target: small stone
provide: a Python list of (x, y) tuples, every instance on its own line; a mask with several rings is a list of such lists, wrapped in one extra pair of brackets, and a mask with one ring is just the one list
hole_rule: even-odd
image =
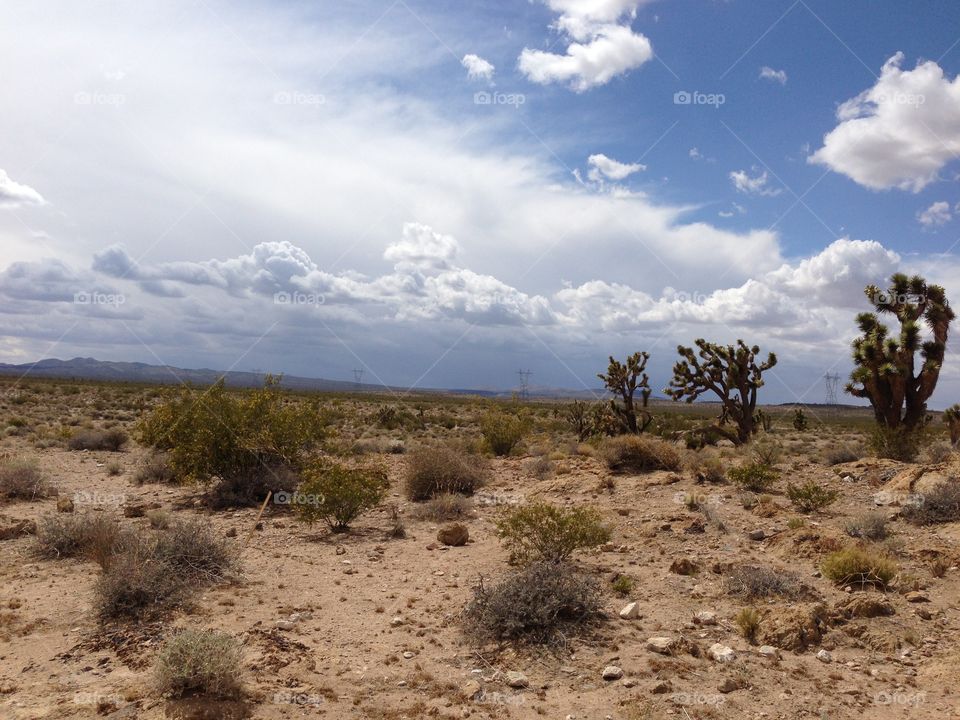
[(404, 621), (402, 617), (396, 616), (398, 617), (394, 617), (391, 621), (391, 626), (396, 627), (400, 626), (404, 624)]
[(74, 503), (72, 499), (66, 496), (62, 496), (57, 498), (57, 511), (61, 513), (70, 513), (74, 512)]
[(620, 683), (626, 688), (633, 688), (636, 684), (636, 680), (632, 678), (624, 678)]
[(257, 531), (261, 531), (264, 529), (264, 525), (263, 521), (258, 521), (255, 526), (255, 530)]
[(736, 659), (736, 654), (733, 649), (720, 643), (716, 643), (708, 649), (708, 654), (715, 662), (731, 662)]
[(144, 516), (146, 511), (145, 505), (138, 503), (129, 503), (124, 505), (123, 512), (124, 517), (131, 518), (139, 518)]
[(822, 649), (816, 653), (816, 658), (822, 662), (827, 663), (832, 662), (832, 656), (830, 652), (824, 649)]
[(335, 549), (336, 556), (337, 555), (343, 555), (346, 553), (346, 549), (343, 546), (337, 545)]
[(741, 684), (732, 678), (727, 678), (718, 686), (718, 690), (722, 693), (726, 694), (737, 690), (741, 688)]
[(622, 678), (623, 674), (623, 670), (619, 666), (609, 665), (602, 670), (602, 678), (607, 681), (613, 681)]
[(694, 616), (694, 623), (699, 625), (708, 626), (712, 626), (717, 624), (716, 614), (711, 611), (698, 611)]
[(762, 529), (752, 530), (748, 535), (748, 539), (755, 541), (763, 541), (766, 537), (766, 532)]
[(670, 572), (686, 576), (697, 574), (698, 566), (688, 558), (680, 558), (673, 561), (670, 567)]
[(775, 659), (778, 658), (780, 654), (778, 648), (768, 645), (761, 645), (758, 651), (761, 656)]
[(928, 596), (923, 593), (919, 591), (914, 591), (907, 593), (905, 597), (908, 602), (913, 603), (923, 603), (930, 602)]
[(437, 540), (444, 545), (456, 547), (465, 545), (469, 539), (469, 531), (467, 527), (460, 523), (452, 523), (440, 529), (437, 535)]
[(652, 637), (647, 640), (646, 649), (660, 654), (669, 655), (676, 645), (676, 641), (669, 637), (659, 636), (657, 637)]
[(508, 671), (506, 674), (506, 683), (509, 687), (517, 689), (524, 688), (529, 686), (529, 681), (524, 673), (517, 671)]
[(460, 689), (460, 694), (465, 700), (470, 701), (475, 699), (482, 691), (482, 687), (480, 683), (475, 680), (468, 680)]
[(415, 657), (415, 653), (411, 651), (405, 651), (402, 656), (406, 659), (411, 659)]
[(601, 547), (602, 552), (615, 552), (616, 546), (612, 542), (606, 542)]
[(673, 686), (669, 680), (665, 680), (660, 682), (654, 686), (651, 690), (651, 694), (664, 694), (669, 693), (673, 690)]
[(295, 623), (289, 620), (276, 620), (274, 626), (279, 630), (288, 631), (294, 629)]
[(917, 616), (924, 620), (929, 620), (933, 618), (932, 613), (928, 610), (922, 607), (916, 609), (915, 612)]
[(620, 611), (619, 616), (624, 619), (635, 619), (641, 616), (638, 602), (632, 602), (628, 604)]
[(226, 537), (236, 537), (237, 535), (237, 531), (235, 527), (232, 527), (228, 529), (226, 533)]

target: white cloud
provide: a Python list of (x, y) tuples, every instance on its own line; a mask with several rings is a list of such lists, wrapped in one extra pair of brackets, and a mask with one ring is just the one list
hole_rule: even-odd
[(904, 55), (899, 51), (885, 63), (874, 86), (842, 104), (837, 111), (838, 125), (825, 136), (823, 146), (808, 158), (808, 162), (822, 164), (866, 187), (877, 190), (895, 188), (917, 192), (936, 180), (941, 169), (960, 153), (960, 78), (948, 79), (938, 64), (931, 61), (921, 62), (912, 70), (900, 70)]
[[(572, 40), (563, 54), (524, 48), (518, 60), (519, 69), (532, 83), (547, 84), (556, 82), (567, 83), (577, 93), (607, 83), (612, 79), (644, 64), (653, 58), (653, 49), (648, 39), (643, 35), (632, 31), (629, 25), (641, 0), (547, 0), (547, 4), (560, 15), (555, 26)], [(626, 24), (617, 23), (626, 15)]]
[(601, 182), (605, 179), (616, 180), (622, 180), (635, 173), (646, 170), (646, 165), (639, 163), (624, 163), (610, 158), (603, 154), (593, 154), (588, 157), (588, 163), (591, 167), (588, 175), (589, 179), (595, 182)]
[(0, 207), (16, 208), (25, 205), (41, 205), (45, 203), (44, 199), (37, 191), (30, 187), (12, 180), (4, 170), (0, 169)]
[(729, 176), (736, 190), (739, 192), (750, 195), (769, 196), (777, 196), (783, 191), (779, 188), (772, 188), (768, 187), (769, 178), (767, 171), (751, 176), (746, 170), (730, 171)]
[(423, 268), (443, 270), (451, 268), (460, 250), (459, 244), (453, 237), (438, 233), (428, 226), (417, 223), (405, 223), (402, 229), (402, 239), (389, 245), (384, 253), (384, 259), (399, 265), (407, 265)]
[(689, 150), (688, 155), (691, 159), (697, 160), (702, 158), (702, 155), (698, 148), (694, 147)]
[(938, 227), (944, 225), (952, 219), (952, 215), (949, 203), (945, 201), (939, 201), (934, 203), (926, 209), (917, 213), (917, 219), (920, 224), (927, 228)]
[(787, 81), (787, 74), (785, 70), (775, 70), (768, 66), (763, 66), (760, 71), (759, 78), (780, 83), (781, 85), (785, 85)]
[(467, 54), (462, 58), (461, 63), (467, 70), (468, 78), (472, 80), (483, 80), (488, 82), (492, 82), (495, 69), (494, 65), (485, 59), (475, 54)]

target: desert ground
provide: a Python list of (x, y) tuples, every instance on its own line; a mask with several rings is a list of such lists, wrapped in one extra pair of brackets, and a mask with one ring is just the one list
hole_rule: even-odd
[[(779, 479), (763, 493), (749, 493), (728, 481), (705, 482), (696, 472), (707, 455), (726, 469), (747, 462), (753, 448), (722, 444), (697, 451), (678, 447), (682, 462), (678, 469), (613, 473), (592, 441), (580, 442), (555, 413), (559, 403), (526, 402), (533, 426), (508, 457), (485, 457), (490, 476), (458, 520), (470, 531), (467, 544), (449, 547), (437, 539), (447, 522), (424, 516), (403, 490), (408, 453), (420, 444), (447, 443), (479, 450), (478, 417), (492, 401), (471, 397), (320, 396), (334, 420), (323, 452), (386, 468), (390, 486), (382, 503), (353, 520), (349, 533), (331, 533), (323, 523), (307, 524), (281, 505), (210, 510), (202, 486), (135, 481), (150, 452), (132, 438), (134, 424), (164, 393), (156, 388), (61, 381), (10, 381), (3, 381), (0, 420), (3, 461), (32, 462), (53, 492), (44, 498), (3, 500), (0, 514), (0, 716), (17, 720), (40, 718), (615, 718), (940, 718), (960, 716), (957, 674), (960, 657), (960, 523), (914, 524), (900, 516), (913, 494), (956, 476), (959, 456), (949, 453), (941, 429), (916, 464), (871, 458), (863, 448), (869, 414), (811, 406), (808, 430), (794, 430), (791, 409), (767, 409), (773, 420), (763, 439)], [(546, 645), (479, 641), (465, 631), (464, 613), (479, 583), (493, 584), (512, 570), (495, 522), (501, 513), (533, 501), (597, 509), (611, 532), (609, 542), (576, 551), (571, 562), (601, 587), (601, 615)], [(228, 581), (206, 584), (189, 600), (163, 617), (140, 621), (104, 620), (97, 612), (95, 586), (101, 569), (93, 559), (45, 557), (37, 554), (37, 529), (47, 517), (86, 513), (115, 517), (121, 525), (142, 534), (171, 519), (198, 518), (237, 552), (239, 572)], [(241, 645), (240, 696), (230, 699), (165, 696), (156, 689), (154, 669), (159, 648), (182, 628), (219, 630)], [(826, 555), (859, 542), (894, 559), (897, 576), (883, 589), (836, 584), (820, 572)], [(782, 593), (745, 597), (730, 580), (743, 567), (767, 569), (789, 587)], [(132, 437), (119, 451), (71, 449), (67, 440), (83, 429), (122, 429)], [(811, 480), (839, 494), (822, 510), (802, 512), (787, 498), (786, 485)], [(867, 513), (882, 513), (886, 537), (868, 541), (851, 537), (852, 522)], [(652, 412), (684, 422), (716, 411), (662, 404)], [(746, 606), (755, 609), (759, 624), (751, 637), (738, 619)], [(386, 407), (421, 420), (394, 427)]]

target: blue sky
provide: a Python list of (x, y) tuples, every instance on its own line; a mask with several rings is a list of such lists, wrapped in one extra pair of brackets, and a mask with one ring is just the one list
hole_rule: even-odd
[[(12, 1), (6, 5), (0, 47), (0, 104), (0, 359), (15, 362), (73, 355), (346, 378), (363, 366), (368, 380), (411, 386), (510, 387), (518, 367), (532, 368), (536, 385), (592, 387), (607, 355), (649, 350), (655, 388), (666, 386), (677, 343), (744, 338), (781, 355), (766, 391), (768, 401), (821, 400), (823, 372), (849, 373), (848, 348), (865, 283), (880, 283), (894, 270), (924, 273), (957, 297), (960, 230), (960, 7), (953, 3), (700, 0), (548, 0), (452, 4), (405, 0), (343, 4), (189, 1), (121, 3)], [(960, 393), (959, 361), (949, 354), (934, 406), (952, 404)]]

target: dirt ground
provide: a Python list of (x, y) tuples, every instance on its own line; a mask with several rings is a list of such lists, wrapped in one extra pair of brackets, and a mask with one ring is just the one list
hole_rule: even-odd
[[(1, 451), (12, 457), (32, 458), (79, 512), (116, 513), (131, 527), (149, 527), (144, 517), (123, 517), (124, 508), (140, 505), (165, 509), (180, 517), (199, 516), (241, 547), (243, 578), (237, 583), (209, 588), (166, 623), (102, 626), (93, 609), (93, 586), (99, 569), (92, 561), (37, 559), (30, 534), (0, 540), (0, 717), (16, 720), (39, 718), (608, 718), (960, 718), (957, 672), (960, 661), (959, 525), (916, 527), (898, 518), (898, 501), (924, 468), (868, 458), (831, 467), (812, 458), (836, 431), (824, 427), (814, 433), (782, 433), (788, 452), (779, 464), (781, 479), (765, 501), (747, 510), (733, 485), (697, 485), (690, 471), (615, 476), (612, 489), (604, 486), (611, 473), (597, 458), (574, 454), (555, 461), (549, 474), (533, 473), (530, 456), (493, 459), (493, 480), (476, 499), (468, 545), (448, 548), (437, 543), (437, 523), (415, 519), (401, 489), (404, 454), (377, 455), (389, 469), (392, 487), (387, 504), (358, 518), (352, 533), (335, 535), (271, 507), (255, 530), (257, 509), (212, 512), (200, 505), (196, 488), (133, 484), (132, 477), (146, 454), (133, 443), (120, 453), (38, 448), (24, 437), (7, 437)], [(480, 577), (495, 580), (510, 569), (492, 523), (501, 506), (535, 498), (598, 508), (614, 530), (611, 544), (576, 555), (577, 562), (604, 585), (605, 620), (552, 651), (476, 647), (463, 636), (459, 617)], [(151, 688), (151, 664), (158, 645), (178, 626), (223, 630), (243, 642), (245, 699), (241, 702), (166, 701)], [(873, 509), (887, 513), (901, 576), (892, 592), (837, 588), (817, 571), (824, 554), (848, 543), (845, 520)], [(733, 618), (748, 602), (728, 595), (725, 576), (741, 563), (794, 571), (808, 588), (800, 600), (761, 600), (754, 604), (764, 616), (759, 641), (753, 645), (739, 634)], [(823, 512), (805, 516), (790, 507), (784, 484), (811, 479), (841, 491), (840, 500)], [(0, 505), (5, 524), (57, 512), (57, 498)], [(893, 614), (862, 618), (862, 598), (885, 600)], [(390, 539), (390, 504), (396, 504), (406, 525), (406, 538)], [(629, 597), (613, 593), (610, 580), (623, 573), (637, 581)], [(717, 642), (734, 650), (732, 661), (715, 661), (707, 650)], [(958, 467), (955, 459), (925, 471), (955, 478)], [(622, 619), (618, 613), (630, 600), (638, 602), (640, 618)], [(523, 672), (527, 687), (510, 687), (507, 672)], [(649, 648), (653, 637), (670, 638), (666, 654)], [(622, 678), (603, 680), (604, 667), (621, 667)], [(693, 493), (705, 511), (688, 507), (685, 498)], [(679, 559), (693, 562), (686, 574), (677, 573)], [(106, 472), (111, 463), (120, 463), (120, 475)]]

